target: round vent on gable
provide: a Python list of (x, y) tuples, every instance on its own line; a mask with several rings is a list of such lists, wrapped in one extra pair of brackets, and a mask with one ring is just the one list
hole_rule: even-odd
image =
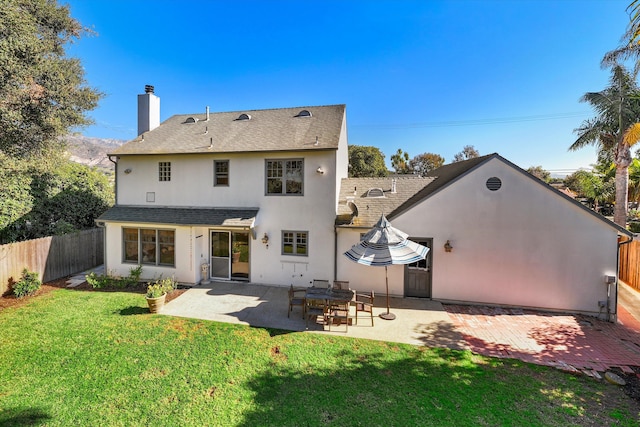
[(496, 191), (500, 189), (502, 184), (502, 183), (500, 179), (496, 177), (490, 177), (486, 182), (486, 187), (491, 191)]

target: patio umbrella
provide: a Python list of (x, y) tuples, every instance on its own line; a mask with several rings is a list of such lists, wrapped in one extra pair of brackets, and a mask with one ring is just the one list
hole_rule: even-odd
[(390, 313), (387, 266), (397, 264), (408, 264), (413, 263), (425, 258), (429, 250), (429, 248), (409, 240), (407, 234), (393, 227), (383, 214), (380, 219), (370, 231), (364, 235), (360, 242), (344, 253), (344, 255), (353, 261), (364, 265), (373, 266), (385, 266), (386, 294), (387, 312), (380, 314), (380, 317), (386, 320), (391, 320), (395, 319), (395, 315)]

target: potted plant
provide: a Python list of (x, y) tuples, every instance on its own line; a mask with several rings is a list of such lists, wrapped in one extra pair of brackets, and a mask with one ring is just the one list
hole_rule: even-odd
[(235, 242), (232, 247), (232, 261), (233, 263), (237, 263), (239, 261), (241, 253), (241, 247), (239, 243), (237, 242)]
[(146, 299), (151, 313), (158, 313), (164, 305), (167, 293), (171, 292), (176, 289), (177, 282), (172, 278), (168, 278), (164, 279), (158, 279), (154, 282), (148, 284), (146, 295)]
[(149, 284), (147, 288), (146, 299), (151, 313), (157, 313), (161, 310), (164, 305), (167, 293), (164, 287), (158, 283), (153, 284)]

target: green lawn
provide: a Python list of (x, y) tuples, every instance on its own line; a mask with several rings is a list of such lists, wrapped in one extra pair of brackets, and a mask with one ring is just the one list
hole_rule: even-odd
[(0, 425), (25, 426), (353, 426), (527, 426), (614, 425), (639, 426), (640, 406), (610, 384), (512, 360), (491, 359), (460, 351), (434, 349), (307, 333), (296, 333), (148, 314), (143, 295), (123, 292), (87, 292), (61, 289), (36, 298), (22, 307), (0, 310)]

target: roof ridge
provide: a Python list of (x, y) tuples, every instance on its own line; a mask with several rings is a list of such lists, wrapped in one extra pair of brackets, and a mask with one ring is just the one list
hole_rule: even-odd
[[(269, 111), (305, 109), (314, 108), (344, 107), (346, 107), (346, 104), (327, 104), (325, 105), (314, 105), (291, 107), (281, 107), (258, 109), (247, 109), (243, 110), (223, 111), (210, 111), (209, 113), (210, 115), (219, 114), (232, 114), (252, 112), (267, 112)], [(201, 111), (194, 113), (185, 113), (175, 114), (170, 117), (188, 116), (201, 115), (206, 115), (206, 112)]]

